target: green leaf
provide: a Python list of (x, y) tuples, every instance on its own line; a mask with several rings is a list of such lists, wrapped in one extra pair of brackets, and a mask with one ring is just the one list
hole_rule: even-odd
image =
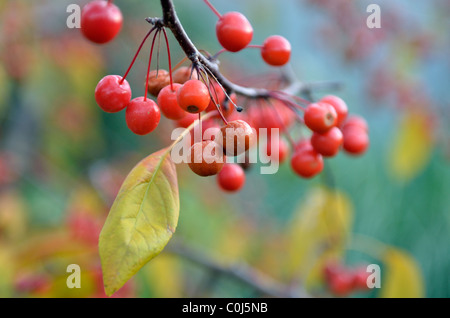
[(149, 156), (136, 165), (126, 178), (112, 206), (99, 238), (99, 250), (102, 266), (105, 293), (110, 296), (120, 288), (143, 266), (162, 251), (174, 233), (177, 225), (179, 213), (179, 199), (176, 168), (168, 153), (168, 149), (164, 149)]

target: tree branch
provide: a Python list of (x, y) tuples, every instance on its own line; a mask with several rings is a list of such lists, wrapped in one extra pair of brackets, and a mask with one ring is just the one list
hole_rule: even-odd
[[(146, 20), (153, 25), (170, 29), (182, 49), (186, 55), (194, 65), (200, 65), (207, 69), (223, 87), (229, 93), (233, 92), (248, 98), (267, 98), (274, 97), (270, 89), (245, 87), (232, 82), (222, 75), (219, 69), (218, 63), (205, 57), (194, 45), (185, 31), (178, 17), (172, 0), (160, 0), (163, 13), (163, 18), (147, 18)], [(283, 92), (293, 95), (309, 93), (314, 89), (339, 89), (341, 85), (335, 82), (301, 83), (295, 77), (292, 71), (286, 77), (288, 81), (289, 85), (283, 89)]]
[(226, 266), (214, 261), (202, 253), (187, 246), (172, 242), (166, 247), (165, 251), (179, 256), (185, 258), (185, 259), (219, 274), (223, 274), (231, 277), (251, 287), (258, 292), (265, 296), (281, 298), (309, 298), (310, 296), (301, 288), (294, 288), (282, 284), (262, 273), (244, 263), (234, 264)]

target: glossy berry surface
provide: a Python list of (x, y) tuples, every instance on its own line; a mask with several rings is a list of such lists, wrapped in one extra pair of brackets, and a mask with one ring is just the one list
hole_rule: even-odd
[(211, 100), (208, 88), (202, 81), (194, 79), (190, 79), (178, 90), (177, 97), (177, 101), (180, 107), (184, 110), (190, 113), (199, 113), (207, 108)]
[(324, 103), (313, 103), (309, 104), (305, 111), (304, 116), (304, 121), (306, 126), (315, 132), (323, 133), (327, 131), (336, 125), (337, 119), (337, 114), (335, 110), (331, 105)]
[(222, 169), (219, 173), (217, 177), (217, 181), (221, 189), (228, 192), (235, 192), (239, 190), (244, 186), (245, 182), (245, 174), (243, 169), (240, 165), (233, 163), (229, 164), (225, 164)]
[(143, 135), (147, 134), (151, 132), (158, 126), (160, 119), (160, 111), (157, 105), (153, 100), (149, 99), (144, 100), (144, 97), (137, 97), (131, 101), (129, 105), (126, 110), (126, 122), (129, 129), (133, 132), (138, 135)]
[(252, 146), (256, 139), (255, 133), (250, 125), (246, 122), (242, 120), (236, 120), (230, 122), (225, 126), (221, 128), (222, 136), (223, 138), (222, 145), (226, 155), (231, 156), (236, 156), (241, 154), (248, 150)]
[(218, 40), (222, 47), (229, 51), (234, 52), (240, 51), (244, 48), (251, 42), (253, 35), (253, 29), (250, 23), (244, 15), (238, 12), (229, 12), (222, 15), (218, 21), (216, 25), (216, 35)]
[(84, 36), (91, 41), (99, 44), (103, 44), (110, 41), (119, 33), (122, 26), (123, 18), (120, 9), (115, 5), (107, 1), (95, 0), (85, 5), (81, 13), (81, 31)]
[(174, 120), (178, 120), (183, 118), (187, 114), (184, 110), (179, 107), (177, 100), (177, 93), (179, 89), (180, 89), (182, 85), (174, 82), (173, 87), (169, 84), (160, 91), (157, 98), (157, 103), (161, 111), (165, 117)]
[(351, 125), (349, 126), (345, 125), (342, 131), (343, 133), (343, 149), (348, 153), (352, 155), (360, 155), (364, 153), (368, 149), (369, 145), (369, 137), (367, 132), (359, 126), (355, 126)]
[(324, 97), (318, 102), (325, 103), (326, 103), (332, 106), (335, 110), (337, 114), (337, 117), (336, 126), (340, 126), (345, 120), (347, 118), (348, 112), (348, 108), (346, 103), (340, 98), (336, 96), (333, 95), (329, 95)]
[(291, 166), (294, 172), (300, 176), (304, 178), (311, 178), (320, 173), (323, 169), (323, 157), (313, 149), (312, 145), (308, 142), (302, 142), (296, 149), (291, 159)]
[(123, 77), (116, 75), (108, 75), (101, 79), (97, 85), (95, 91), (95, 98), (98, 105), (106, 112), (112, 113), (121, 111), (130, 103), (132, 94), (131, 89), (128, 82), (125, 80), (121, 83)]
[(315, 132), (311, 137), (311, 144), (316, 151), (325, 157), (330, 157), (334, 156), (338, 153), (341, 146), (343, 142), (343, 135), (340, 129), (336, 127), (334, 127), (324, 133), (319, 133)]
[(283, 37), (278, 35), (274, 35), (269, 37), (265, 40), (261, 49), (261, 55), (264, 61), (268, 64), (274, 66), (280, 66), (284, 65), (289, 62), (290, 57), (291, 53), (291, 46), (289, 41)]
[(191, 146), (190, 153), (188, 157), (188, 164), (191, 170), (198, 175), (203, 177), (215, 175), (221, 170), (224, 164), (224, 159), (222, 151), (220, 146), (216, 142), (211, 140), (206, 141), (198, 142)]

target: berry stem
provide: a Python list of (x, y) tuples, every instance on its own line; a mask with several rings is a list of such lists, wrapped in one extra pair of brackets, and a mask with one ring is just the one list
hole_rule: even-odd
[(185, 56), (185, 57), (172, 68), (173, 71), (177, 69), (187, 60), (188, 60), (188, 57)]
[(147, 99), (148, 92), (149, 78), (150, 73), (151, 63), (153, 52), (155, 41), (158, 34), (160, 30), (158, 30), (154, 35), (152, 42), (149, 58), (147, 73), (146, 80), (145, 90), (144, 101), (148, 100)]
[(263, 45), (247, 45), (246, 48), (256, 48), (260, 49), (263, 48)]
[(132, 61), (122, 79), (120, 82), (120, 84), (122, 84), (124, 80), (125, 80), (134, 64), (143, 46), (147, 39), (150, 35), (156, 28), (157, 27), (153, 27), (146, 35), (140, 45)]
[(220, 19), (222, 16), (218, 11), (208, 0), (204, 0), (205, 4), (211, 9), (216, 16)]
[(172, 92), (174, 90), (173, 87), (172, 68), (171, 65), (171, 59), (170, 48), (168, 40), (167, 34), (164, 28), (162, 28), (162, 29), (166, 44), (168, 57), (169, 75), (171, 88)]

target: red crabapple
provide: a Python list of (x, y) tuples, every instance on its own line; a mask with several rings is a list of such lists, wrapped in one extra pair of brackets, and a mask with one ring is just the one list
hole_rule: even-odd
[(318, 174), (322, 171), (324, 166), (323, 161), (322, 155), (316, 152), (312, 146), (309, 142), (302, 142), (296, 149), (291, 159), (291, 166), (294, 172), (300, 176), (304, 178), (311, 178)]
[(304, 118), (305, 125), (313, 131), (316, 132), (323, 133), (335, 126), (337, 119), (337, 114), (334, 108), (330, 105), (326, 103), (312, 103), (308, 105), (305, 111)]
[(83, 7), (81, 14), (81, 29), (82, 33), (85, 37), (93, 42), (100, 44), (106, 43), (112, 40), (119, 32), (122, 26), (123, 18), (120, 9), (115, 5), (109, 1), (96, 0), (91, 2), (90, 2)]
[(224, 165), (222, 169), (218, 174), (217, 179), (219, 185), (222, 190), (229, 192), (235, 192), (239, 190), (244, 186), (245, 180), (245, 174), (243, 168), (238, 164), (233, 163), (229, 163)]
[(220, 146), (215, 141), (209, 140), (205, 140), (207, 141), (198, 142), (192, 145), (188, 159), (188, 164), (191, 170), (198, 175), (203, 177), (215, 175), (221, 170), (224, 164), (224, 158), (223, 153)]
[(236, 120), (230, 122), (225, 126), (222, 127), (221, 130), (223, 138), (222, 144), (225, 154), (229, 156), (236, 156), (241, 154), (248, 150), (253, 144), (256, 140), (255, 134), (251, 126), (246, 122), (242, 120)]
[(219, 43), (227, 50), (231, 52), (236, 52), (241, 50), (247, 46), (251, 42), (253, 35), (253, 29), (250, 23), (244, 15), (238, 12), (229, 12), (222, 15), (218, 21), (216, 25), (216, 33)]
[(207, 108), (211, 100), (208, 88), (202, 81), (194, 79), (190, 79), (177, 91), (177, 100), (180, 107), (184, 110), (190, 113), (199, 113)]
[(122, 77), (117, 75), (108, 75), (101, 79), (97, 85), (95, 91), (95, 98), (98, 105), (106, 112), (112, 113), (121, 111), (123, 109), (130, 103), (132, 94), (131, 89), (128, 82), (125, 80), (122, 82)]
[(348, 112), (348, 108), (345, 102), (340, 98), (336, 96), (332, 95), (329, 95), (324, 97), (318, 102), (323, 103), (327, 103), (331, 105), (336, 111), (337, 115), (337, 119), (336, 126), (340, 126), (343, 123), (347, 116)]
[(280, 66), (284, 65), (289, 62), (290, 57), (291, 53), (291, 46), (288, 40), (281, 36), (277, 35), (274, 35), (267, 38), (264, 42), (262, 46), (261, 53), (263, 60), (268, 64), (274, 66)]
[(178, 105), (177, 98), (177, 93), (179, 89), (180, 89), (182, 85), (177, 83), (173, 83), (173, 87), (169, 84), (160, 91), (157, 98), (157, 103), (160, 109), (164, 116), (170, 119), (175, 120), (180, 120), (185, 116), (186, 112)]
[(360, 155), (364, 153), (367, 149), (369, 145), (369, 137), (367, 132), (359, 126), (349, 125), (351, 126), (346, 126), (342, 129), (343, 135), (343, 149), (348, 153), (352, 155)]
[(126, 110), (126, 121), (127, 125), (131, 131), (138, 135), (143, 135), (147, 134), (151, 132), (158, 126), (160, 119), (160, 113), (159, 109), (157, 105), (153, 100), (142, 97), (137, 97), (131, 101), (129, 105)]
[(311, 137), (311, 143), (314, 149), (324, 157), (330, 157), (334, 156), (338, 153), (341, 146), (343, 142), (343, 135), (340, 129), (336, 127), (334, 127), (324, 133), (320, 133), (314, 132)]

